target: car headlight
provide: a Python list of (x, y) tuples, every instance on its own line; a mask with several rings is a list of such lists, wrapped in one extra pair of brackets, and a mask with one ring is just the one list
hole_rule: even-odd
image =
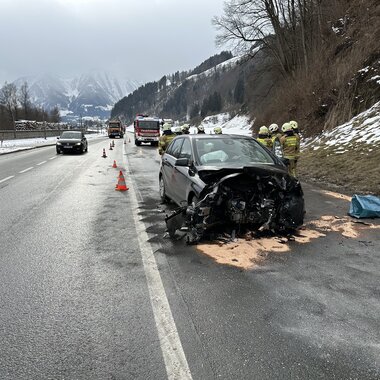
[(74, 145), (79, 146), (81, 145), (81, 143), (77, 143)]
[(58, 145), (62, 145), (62, 143), (60, 142), (55, 143)]

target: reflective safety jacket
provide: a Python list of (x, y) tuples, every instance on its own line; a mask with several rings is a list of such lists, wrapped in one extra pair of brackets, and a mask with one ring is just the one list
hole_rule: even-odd
[(170, 134), (166, 134), (162, 135), (159, 139), (158, 150), (159, 148), (159, 154), (161, 155), (165, 152), (170, 142), (177, 136), (173, 133)]
[(298, 141), (298, 148), (299, 146), (298, 152), (296, 158), (298, 159), (300, 155), (300, 141), (301, 139), (299, 134), (296, 130), (295, 133), (295, 135)]
[(283, 133), (278, 132), (271, 137), (272, 142), (272, 146), (273, 144), (276, 139), (280, 140), (283, 135), (281, 134)]
[(284, 157), (288, 159), (295, 159), (299, 157), (300, 147), (300, 142), (299, 137), (293, 134), (290, 135), (286, 134), (285, 135), (281, 137), (280, 141), (282, 146), (283, 152)]
[(256, 140), (264, 146), (265, 146), (271, 149), (273, 144), (271, 138), (267, 135), (261, 135), (259, 134)]

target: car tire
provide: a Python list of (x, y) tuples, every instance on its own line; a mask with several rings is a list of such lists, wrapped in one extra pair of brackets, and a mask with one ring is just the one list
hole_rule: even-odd
[(57, 149), (56, 152), (57, 156), (58, 155), (61, 153), (59, 149)]
[(164, 181), (162, 176), (160, 176), (159, 181), (159, 190), (161, 202), (164, 204), (169, 202), (170, 201), (166, 194), (165, 182)]
[(141, 144), (141, 142), (137, 140), (135, 140), (135, 144), (136, 146), (140, 146)]
[(85, 153), (86, 152), (87, 154), (88, 150), (88, 145), (86, 145)]

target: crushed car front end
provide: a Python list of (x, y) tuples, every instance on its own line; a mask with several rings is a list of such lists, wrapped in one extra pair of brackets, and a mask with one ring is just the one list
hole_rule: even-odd
[(302, 188), (298, 180), (290, 175), (280, 166), (256, 165), (228, 171), (200, 171), (199, 176), (207, 184), (200, 195), (200, 202), (182, 207), (166, 218), (169, 233), (173, 235), (179, 228), (187, 232), (187, 243), (193, 243), (199, 241), (206, 232), (217, 226), (229, 226), (236, 229), (269, 230), (276, 232), (282, 232), (295, 229), (303, 224), (304, 212), (304, 201)]

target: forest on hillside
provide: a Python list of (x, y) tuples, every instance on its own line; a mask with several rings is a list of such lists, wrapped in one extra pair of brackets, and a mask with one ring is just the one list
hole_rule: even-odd
[[(240, 107), (243, 98), (244, 86), (244, 81), (239, 78), (242, 68), (238, 65), (231, 69), (224, 68), (223, 63), (234, 57), (230, 51), (224, 51), (209, 58), (193, 69), (187, 72), (177, 72), (173, 74), (163, 76), (160, 80), (146, 83), (116, 103), (111, 113), (111, 117), (120, 117), (127, 122), (131, 122), (137, 113), (155, 114), (163, 117), (184, 120), (189, 118), (195, 120), (210, 114), (215, 113), (234, 106)], [(203, 73), (212, 70), (208, 77)], [(217, 70), (218, 65), (222, 67)]]

